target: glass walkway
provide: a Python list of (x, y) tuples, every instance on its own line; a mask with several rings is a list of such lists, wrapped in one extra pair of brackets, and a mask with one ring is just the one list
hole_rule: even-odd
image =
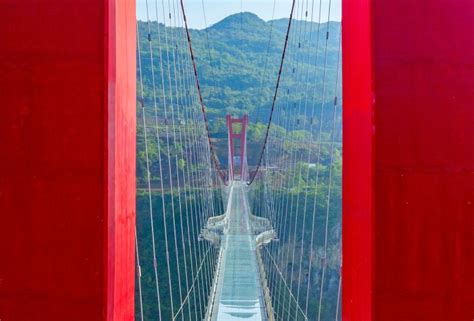
[(231, 190), (230, 201), (230, 210), (228, 214), (228, 222), (221, 239), (221, 256), (216, 287), (212, 307), (211, 320), (220, 321), (246, 320), (251, 321), (266, 321), (265, 306), (256, 257), (256, 246), (255, 237), (251, 228), (249, 216), (250, 211), (247, 199), (244, 194), (244, 188), (241, 182), (235, 181)]

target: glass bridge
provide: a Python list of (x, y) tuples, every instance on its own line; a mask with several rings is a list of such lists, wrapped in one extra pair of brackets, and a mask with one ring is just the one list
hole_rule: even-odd
[(250, 211), (243, 184), (239, 181), (235, 181), (230, 191), (230, 210), (227, 214), (228, 221), (221, 239), (221, 255), (217, 281), (211, 303), (212, 312), (210, 320), (223, 321), (245, 320), (250, 321), (266, 321), (265, 305), (256, 256), (256, 247), (255, 236), (251, 228), (249, 215)]

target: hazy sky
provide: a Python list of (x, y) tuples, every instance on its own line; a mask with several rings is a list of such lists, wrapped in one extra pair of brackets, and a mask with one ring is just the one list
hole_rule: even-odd
[[(268, 20), (272, 19), (273, 6), (275, 1), (275, 8), (274, 19), (287, 18), (290, 12), (291, 0), (184, 0), (185, 7), (189, 25), (192, 28), (202, 29), (206, 26), (203, 17), (203, 1), (204, 3), (207, 24), (208, 26), (217, 22), (229, 15), (243, 11), (253, 12), (263, 19)], [(304, 5), (303, 12), (308, 5), (308, 20), (310, 16), (312, 4), (314, 3), (314, 16), (313, 21), (318, 21), (319, 6), (321, 2), (321, 21), (327, 21), (328, 13), (329, 1), (331, 1), (331, 11), (330, 20), (341, 21), (341, 0), (309, 0), (298, 2)], [(162, 9), (161, 4), (163, 0), (155, 0), (148, 0), (149, 7), (150, 19), (156, 20), (155, 1), (158, 3), (159, 9), (160, 21), (162, 21)], [(146, 20), (146, 0), (137, 0), (137, 17), (141, 20)], [(164, 0), (165, 6), (167, 6), (168, 1)], [(175, 0), (169, 0), (172, 4)]]

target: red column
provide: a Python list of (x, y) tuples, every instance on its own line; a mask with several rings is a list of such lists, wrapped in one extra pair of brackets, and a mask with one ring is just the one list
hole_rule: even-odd
[(234, 150), (233, 137), (233, 133), (232, 120), (231, 115), (226, 115), (226, 122), (228, 134), (228, 163), (229, 171), (228, 169), (229, 176), (229, 180), (233, 180), (234, 176)]
[(343, 0), (344, 144), (343, 309), (344, 321), (400, 321), (404, 320), (431, 321), (451, 321), (472, 320), (474, 316), (474, 167), (474, 44), (472, 40), (474, 3), (469, 0), (448, 1), (444, 0), (417, 1), (407, 0), (387, 1)]
[(241, 173), (240, 171), (242, 181), (246, 181), (248, 179), (248, 175), (247, 150), (247, 135), (246, 133), (248, 125), (248, 116), (246, 113), (241, 119), (241, 128), (240, 137), (241, 145), (240, 143), (241, 165)]
[(342, 14), (343, 26), (342, 30), (343, 66), (343, 143), (344, 147), (343, 158), (343, 263), (342, 271), (343, 283), (342, 317), (344, 321), (373, 321), (373, 292), (374, 228), (373, 224), (374, 214), (374, 188), (373, 184), (374, 168), (374, 145), (373, 136), (374, 132), (373, 115), (373, 81), (371, 39), (371, 15), (370, 0), (343, 0)]
[(135, 139), (135, 1), (62, 1), (5, 0), (0, 2), (0, 210), (0, 320), (5, 321), (57, 321), (133, 320), (134, 304)]

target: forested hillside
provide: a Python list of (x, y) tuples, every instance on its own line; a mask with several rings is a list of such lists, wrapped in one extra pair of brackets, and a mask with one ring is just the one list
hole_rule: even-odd
[[(270, 106), (288, 22), (287, 18), (266, 22), (250, 12), (230, 16), (204, 30), (190, 30), (205, 102), (210, 119), (222, 118), (226, 113), (238, 114), (249, 112), (251, 119), (266, 119)], [(325, 53), (324, 41), (326, 36), (326, 24), (321, 24), (297, 21), (293, 23), (290, 46), (299, 46), (298, 55), (288, 55), (285, 64), (289, 66), (297, 66), (301, 70), (308, 70), (310, 75), (308, 80), (315, 88), (321, 87), (323, 74), (316, 71), (324, 65)], [(338, 37), (329, 37), (327, 52), (327, 66), (335, 66), (337, 58)], [(143, 65), (147, 98), (151, 99), (151, 85), (149, 60), (145, 59)], [(147, 53), (147, 27), (145, 22), (139, 22), (141, 46), (145, 57)], [(180, 28), (167, 28), (168, 37), (178, 37), (182, 40), (184, 30)], [(337, 36), (340, 26), (340, 22), (330, 22), (329, 33)], [(313, 93), (318, 101), (322, 100), (321, 93), (317, 91)], [(328, 74), (327, 82), (331, 83), (336, 74)], [(155, 23), (152, 27), (152, 37), (158, 30)], [(153, 49), (157, 62), (159, 52), (158, 48)], [(319, 40), (318, 57), (316, 57), (315, 50)], [(165, 39), (163, 28), (161, 28), (161, 39)], [(297, 82), (287, 86), (298, 86)], [(180, 55), (186, 54), (180, 51)]]
[[(232, 15), (204, 30), (190, 30), (206, 110), (209, 120), (211, 135), (218, 147), (217, 152), (222, 163), (226, 164), (227, 153), (225, 121), (225, 115), (229, 113), (237, 117), (248, 112), (250, 121), (249, 139), (249, 164), (254, 164), (263, 139), (272, 100), (287, 27), (289, 19), (282, 19), (266, 22), (251, 12)], [(280, 92), (289, 96), (285, 99), (295, 106), (309, 100), (316, 108), (315, 114), (319, 116), (319, 109), (331, 104), (336, 94), (334, 88), (327, 86), (324, 96), (321, 90), (324, 76), (327, 83), (335, 83), (338, 54), (340, 22), (333, 22), (320, 24), (301, 21), (293, 21), (288, 50), (291, 54), (287, 54)], [(158, 26), (156, 22), (151, 24), (151, 37), (161, 39), (161, 52), (157, 42), (153, 42), (152, 52), (155, 65), (155, 77), (159, 77), (157, 64), (162, 64), (165, 71), (169, 68), (171, 75), (175, 72), (173, 66), (183, 61), (187, 51), (187, 44), (175, 48), (176, 42), (185, 42), (185, 30), (181, 28), (166, 28), (166, 33), (163, 25)], [(138, 21), (145, 99), (148, 105), (153, 105), (152, 82), (148, 43), (148, 27), (146, 22)], [(297, 123), (322, 122), (324, 126), (331, 123), (332, 113), (325, 113), (322, 120), (312, 119), (308, 114), (302, 115)], [(312, 96), (299, 94), (296, 89), (303, 85), (303, 81), (314, 89)], [(139, 182), (143, 172), (143, 155), (139, 155), (138, 163)], [(144, 149), (140, 137), (137, 141), (139, 151)], [(157, 91), (158, 105), (163, 98), (161, 91)], [(168, 78), (164, 74), (163, 85), (168, 88)], [(305, 71), (304, 79), (294, 75)], [(304, 131), (299, 130), (295, 135), (303, 135)], [(139, 123), (138, 133), (139, 137), (141, 132)], [(328, 35), (327, 47), (324, 45)], [(285, 108), (281, 104), (276, 108)], [(190, 72), (192, 66), (187, 66)], [(322, 69), (326, 70), (325, 76)], [(338, 127), (341, 123), (339, 118)]]
[[(282, 185), (274, 191), (278, 196), (275, 201), (290, 207), (291, 219), (297, 222), (298, 234), (292, 238), (281, 232), (278, 244), (286, 253), (295, 248), (294, 253), (281, 263), (281, 273), (293, 280), (288, 286), (295, 293), (299, 293), (298, 276), (293, 278), (292, 272), (301, 274), (308, 285), (308, 317), (313, 320), (317, 318), (320, 288), (326, 294), (321, 303), (321, 320), (334, 320), (338, 294), (340, 259), (341, 227), (341, 173), (342, 169), (341, 120), (340, 87), (337, 83), (340, 22), (319, 24), (293, 20), (277, 106), (279, 120), (272, 125), (272, 138), (280, 141), (281, 149), (274, 164), (294, 164), (293, 169), (281, 176)], [(204, 30), (191, 30), (191, 36), (211, 133), (220, 161), (225, 169), (227, 162), (227, 134), (225, 126), (225, 114), (237, 116), (249, 113), (248, 154), (250, 167), (255, 165), (263, 142), (277, 77), (288, 21), (283, 19), (266, 22), (250, 12), (230, 16)], [(184, 28), (167, 28), (154, 22), (150, 24), (152, 42), (152, 58), (149, 47), (147, 22), (138, 22), (144, 101), (137, 97), (137, 107), (144, 105), (150, 123), (145, 126), (151, 135), (155, 129), (163, 135), (170, 122), (166, 115), (159, 112), (155, 124), (153, 105), (161, 106), (172, 100), (179, 102), (181, 93), (174, 91), (176, 84), (168, 82), (177, 73), (187, 73), (187, 79), (192, 79), (192, 68), (189, 63), (185, 33)], [(147, 226), (149, 206), (148, 201), (143, 124), (139, 122), (137, 130), (137, 224), (143, 273), (142, 281), (145, 317), (152, 318), (157, 315), (151, 248), (149, 242), (151, 232)], [(164, 209), (167, 219), (171, 220), (169, 207), (172, 199), (177, 203), (191, 192), (173, 193), (168, 185), (176, 179), (171, 173), (184, 171), (193, 166), (192, 171), (200, 170), (190, 160), (181, 158), (183, 148), (178, 144), (162, 155), (165, 163), (175, 157), (180, 159), (170, 165), (176, 167), (160, 174), (157, 140), (152, 139), (147, 142), (154, 214), (161, 216)], [(172, 292), (178, 293), (175, 271), (170, 271), (170, 285), (162, 284), (162, 295)], [(195, 126), (181, 119), (178, 110), (176, 122), (179, 129)], [(252, 200), (252, 212), (262, 216), (265, 209)], [(328, 253), (324, 258), (324, 233), (326, 219), (328, 234)], [(153, 93), (151, 57), (155, 65), (156, 101)], [(157, 257), (165, 257), (163, 240), (157, 242)], [(164, 320), (171, 316), (169, 302), (163, 301)], [(164, 225), (159, 219), (154, 234), (163, 236)], [(321, 282), (321, 269), (323, 262), (327, 262), (326, 282)], [(222, 212), (224, 207), (223, 200), (217, 196), (215, 207)], [(190, 201), (199, 213), (199, 199), (190, 197)], [(190, 235), (190, 246), (197, 247), (197, 235)], [(158, 278), (166, 281), (167, 271), (158, 270)], [(186, 265), (186, 257), (171, 258)], [(263, 186), (254, 183), (253, 187), (264, 193)], [(303, 293), (299, 299), (301, 306), (306, 305)], [(160, 143), (163, 151), (166, 144), (162, 136)], [(313, 249), (307, 248), (314, 235)], [(292, 255), (306, 260), (292, 261)], [(161, 195), (160, 178), (165, 190)], [(199, 304), (193, 303), (192, 309), (199, 309)], [(312, 224), (302, 225), (303, 218)], [(168, 237), (172, 240), (173, 234), (168, 229)], [(313, 210), (305, 212), (300, 205)], [(198, 231), (204, 222), (199, 222)], [(140, 117), (141, 108), (136, 109)]]

